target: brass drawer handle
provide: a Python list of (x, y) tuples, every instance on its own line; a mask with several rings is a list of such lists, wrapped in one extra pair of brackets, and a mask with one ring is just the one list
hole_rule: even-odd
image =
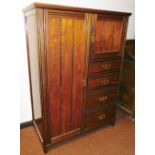
[(97, 119), (101, 121), (102, 120), (104, 120), (106, 116), (105, 114), (100, 114), (102, 115), (97, 116)]
[(108, 84), (110, 81), (107, 79), (104, 80), (100, 82), (102, 84), (100, 85), (104, 85), (103, 86)]
[(100, 102), (104, 102), (109, 98), (107, 96), (104, 96), (98, 99)]
[(112, 64), (104, 64), (101, 66), (102, 68), (108, 70), (106, 69), (110, 69), (111, 65)]

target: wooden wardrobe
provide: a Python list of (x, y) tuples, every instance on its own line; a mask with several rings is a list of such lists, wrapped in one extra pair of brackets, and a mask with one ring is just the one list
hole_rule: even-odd
[(51, 5), (35, 3), (24, 9), (26, 34), (27, 38), (27, 44), (29, 71), (30, 86), (33, 117), (33, 123), (41, 141), (45, 152), (50, 146), (74, 136), (108, 124), (114, 124), (115, 120), (115, 110), (118, 100), (118, 92), (121, 70), (123, 56), (125, 43), (128, 19), (130, 13), (126, 13), (80, 8)]

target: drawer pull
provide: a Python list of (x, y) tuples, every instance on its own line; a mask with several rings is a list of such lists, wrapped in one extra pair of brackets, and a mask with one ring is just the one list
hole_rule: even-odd
[(104, 69), (110, 69), (111, 65), (112, 64), (103, 64), (101, 67)]
[(104, 102), (109, 98), (107, 96), (104, 96), (98, 99), (100, 102)]
[(104, 120), (106, 116), (105, 114), (100, 114), (102, 115), (97, 116), (97, 119), (101, 121), (102, 120)]
[(109, 80), (107, 79), (105, 80), (104, 80), (100, 82), (102, 84), (100, 85), (104, 85), (103, 86), (108, 84), (109, 82)]

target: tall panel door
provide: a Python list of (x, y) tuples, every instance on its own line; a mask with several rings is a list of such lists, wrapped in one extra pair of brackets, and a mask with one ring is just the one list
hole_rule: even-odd
[(86, 76), (85, 69), (86, 68), (85, 63), (86, 58), (85, 51), (85, 18), (83, 14), (76, 14), (56, 12), (48, 12), (46, 20), (47, 20), (47, 33), (48, 37), (47, 41), (48, 53), (48, 80), (49, 108), (50, 124), (50, 128), (51, 138), (63, 136), (72, 133), (79, 131), (82, 125), (82, 121), (84, 101), (84, 93), (83, 80)]
[(90, 43), (91, 41), (90, 48), (90, 59), (98, 58), (102, 58), (106, 55), (104, 54), (119, 53), (120, 53), (122, 49), (121, 50), (122, 45), (122, 41), (123, 35), (122, 37), (123, 25), (123, 18), (122, 16), (102, 15), (97, 15), (93, 14), (91, 20), (91, 38)]

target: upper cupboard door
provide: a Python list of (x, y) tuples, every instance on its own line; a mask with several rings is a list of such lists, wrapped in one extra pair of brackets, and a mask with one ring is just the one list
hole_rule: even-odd
[(48, 12), (47, 21), (47, 34), (48, 38), (47, 42), (48, 54), (48, 75), (49, 107), (50, 123), (51, 133), (51, 137), (53, 141), (58, 141), (63, 137), (69, 136), (71, 134), (75, 134), (79, 133), (82, 125), (82, 121), (84, 101), (84, 93), (85, 89), (83, 86), (83, 79), (85, 78), (86, 72), (85, 74), (86, 69), (85, 60), (86, 60), (85, 47), (85, 18), (84, 14), (73, 13), (63, 12), (56, 12), (50, 11), (52, 12)]
[(90, 59), (101, 58), (105, 56), (109, 55), (113, 53), (120, 53), (122, 49), (121, 50), (122, 45), (123, 31), (123, 17), (118, 16), (106, 15), (95, 15), (95, 14), (91, 16), (91, 26), (90, 45)]

